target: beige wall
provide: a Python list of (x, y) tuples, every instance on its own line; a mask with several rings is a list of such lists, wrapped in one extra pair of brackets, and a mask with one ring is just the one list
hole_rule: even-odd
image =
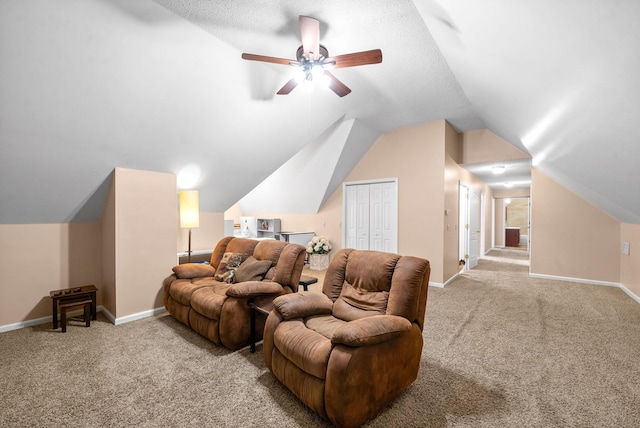
[(345, 182), (398, 177), (398, 253), (405, 255), (411, 255), (426, 258), (431, 262), (431, 282), (443, 283), (444, 237), (443, 233), (444, 215), (444, 204), (445, 120), (434, 122), (387, 132), (381, 136), (346, 178)]
[(178, 212), (176, 177), (172, 174), (116, 168), (115, 173), (115, 216), (116, 280), (116, 319), (150, 311), (163, 306), (162, 295), (162, 281), (169, 274), (176, 261), (176, 228)]
[(85, 223), (0, 225), (0, 327), (35, 319), (51, 316), (51, 302), (48, 292), (52, 290), (90, 284), (100, 287), (100, 230), (98, 222)]
[(559, 184), (533, 167), (532, 172), (531, 201), (532, 206), (531, 231), (531, 273), (597, 281), (618, 283), (620, 279), (621, 257), (620, 245), (621, 227), (620, 223), (602, 211)]
[(115, 317), (116, 307), (116, 217), (115, 194), (116, 188), (112, 173), (112, 179), (103, 210), (100, 223), (101, 229), (101, 246), (102, 250), (101, 255), (102, 286), (100, 287), (100, 292), (102, 296), (102, 305), (109, 313), (111, 317)]
[[(212, 250), (220, 239), (224, 236), (224, 223), (225, 213), (219, 212), (205, 212), (201, 211), (199, 219), (199, 227), (192, 229), (192, 238), (191, 247), (192, 251), (203, 250)], [(188, 233), (189, 229), (184, 229), (179, 226), (179, 213), (176, 227), (177, 229), (177, 252), (183, 252), (188, 251)]]
[(630, 255), (621, 254), (620, 273), (620, 283), (640, 299), (640, 225), (621, 224), (621, 243), (626, 242), (630, 243)]
[[(98, 303), (117, 319), (154, 310), (163, 306), (161, 291), (162, 281), (170, 272), (176, 261), (177, 192), (174, 175), (116, 168), (114, 172), (100, 222), (52, 224), (0, 225), (0, 326), (11, 329), (15, 324), (49, 318), (51, 314), (51, 301), (48, 292), (52, 290), (90, 284), (98, 286)], [(209, 221), (205, 215), (205, 223)]]
[(481, 129), (479, 130), (471, 131), (461, 134), (462, 148), (462, 164), (469, 164), (530, 158), (528, 154), (520, 150), (514, 146), (487, 129)]

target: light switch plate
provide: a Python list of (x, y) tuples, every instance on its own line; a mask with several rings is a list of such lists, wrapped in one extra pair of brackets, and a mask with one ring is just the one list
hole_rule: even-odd
[(622, 250), (623, 254), (628, 255), (630, 254), (630, 243), (628, 242), (623, 242), (622, 246)]

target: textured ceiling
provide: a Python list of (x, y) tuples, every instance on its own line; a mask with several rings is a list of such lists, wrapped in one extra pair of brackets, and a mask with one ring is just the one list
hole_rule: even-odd
[[(532, 155), (533, 165), (620, 220), (640, 224), (640, 192), (628, 193), (629, 184), (640, 180), (635, 161), (640, 158), (639, 105), (640, 29), (634, 22), (640, 14), (640, 3), (633, 1), (443, 1), (289, 1), (83, 0), (0, 1), (0, 223), (34, 223), (95, 220), (99, 217), (110, 174), (114, 166), (177, 173), (189, 166), (201, 171), (197, 181), (203, 211), (225, 211), (338, 122), (355, 119), (374, 133), (446, 118), (459, 131), (486, 128)], [(242, 51), (292, 59), (300, 42), (296, 16), (303, 14), (320, 19), (321, 41), (333, 55), (378, 48), (384, 53), (382, 64), (335, 70), (334, 74), (354, 91), (342, 99), (326, 89), (308, 93), (297, 89), (287, 96), (273, 95), (290, 77), (289, 67), (241, 60)]]

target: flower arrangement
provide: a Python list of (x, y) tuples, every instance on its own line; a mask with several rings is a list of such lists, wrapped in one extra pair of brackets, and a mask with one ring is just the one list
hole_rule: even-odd
[(321, 236), (314, 236), (310, 242), (306, 245), (306, 251), (311, 254), (328, 254), (332, 247), (327, 237)]

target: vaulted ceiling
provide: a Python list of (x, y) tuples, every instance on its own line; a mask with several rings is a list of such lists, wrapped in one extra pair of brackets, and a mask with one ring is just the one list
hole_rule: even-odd
[[(277, 182), (304, 178), (292, 162), (310, 163), (319, 153), (332, 162), (308, 200), (298, 201), (303, 210), (314, 211), (381, 132), (445, 118), (460, 132), (486, 128), (531, 156), (533, 165), (624, 223), (640, 223), (640, 194), (631, 188), (640, 178), (636, 163), (640, 157), (640, 27), (635, 22), (640, 15), (639, 1), (497, 1), (457, 0), (278, 1), (86, 0), (23, 0), (19, 2), (0, 1), (0, 223), (38, 223), (98, 220), (113, 167), (122, 167), (175, 173), (194, 172), (203, 211), (224, 211), (277, 171)], [(241, 60), (242, 52), (293, 59), (300, 42), (298, 15), (309, 15), (320, 20), (321, 41), (332, 55), (381, 48), (383, 63), (333, 71), (353, 92), (341, 99), (324, 87), (309, 93), (298, 88), (286, 96), (274, 95), (291, 76), (290, 67)]]

